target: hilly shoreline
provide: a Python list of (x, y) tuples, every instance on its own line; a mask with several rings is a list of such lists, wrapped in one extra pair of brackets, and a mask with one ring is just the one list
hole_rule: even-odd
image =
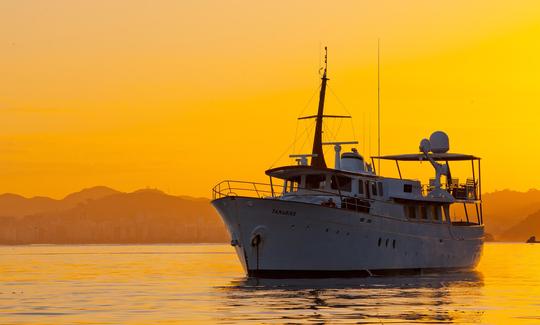
[[(73, 193), (60, 200), (43, 197), (26, 198), (20, 195), (8, 193), (0, 195), (0, 244), (6, 245), (29, 244), (121, 244), (170, 243), (228, 243), (229, 238), (222, 220), (210, 204), (210, 199), (170, 195), (155, 189), (144, 189), (128, 193), (122, 192), (103, 186), (97, 186)], [(532, 189), (526, 192), (506, 190), (483, 194), (483, 205), (486, 234), (486, 239), (497, 241), (512, 241), (523, 242), (532, 235), (540, 236), (540, 191)]]
[(228, 242), (228, 236), (221, 220), (207, 199), (173, 196), (154, 189), (146, 189), (125, 193), (101, 186), (83, 190), (69, 195), (61, 200), (40, 197), (36, 198), (26, 198), (11, 194), (0, 195), (0, 244), (94, 244), (133, 243), (157, 243)]

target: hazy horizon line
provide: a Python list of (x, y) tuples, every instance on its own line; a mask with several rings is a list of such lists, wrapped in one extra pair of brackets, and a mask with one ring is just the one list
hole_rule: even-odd
[[(27, 199), (42, 198), (46, 198), (56, 200), (62, 200), (73, 194), (79, 193), (85, 191), (100, 188), (102, 188), (125, 194), (135, 193), (141, 191), (157, 191), (162, 193), (166, 195), (178, 197), (187, 197), (195, 199), (205, 199), (210, 201), (211, 197), (197, 196), (190, 194), (173, 194), (166, 191), (157, 187), (152, 187), (148, 186), (129, 191), (119, 190), (113, 187), (105, 185), (94, 185), (96, 186), (84, 187), (79, 190), (67, 193), (61, 197), (45, 195), (33, 195), (29, 196), (13, 192), (1, 192), (0, 196), (13, 195), (21, 197)], [(539, 191), (540, 189), (532, 187), (526, 190), (520, 190), (508, 188), (499, 189), (495, 189), (491, 191), (487, 191), (482, 193), (482, 195), (486, 195), (498, 192), (511, 191), (521, 193), (525, 193), (533, 191)]]

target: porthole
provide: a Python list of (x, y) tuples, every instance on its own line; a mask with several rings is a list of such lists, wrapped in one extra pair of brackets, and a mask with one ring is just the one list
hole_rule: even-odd
[(385, 244), (386, 247), (388, 247), (389, 241), (389, 239), (386, 239)]
[(393, 249), (397, 248), (396, 247), (396, 243), (395, 238), (392, 242)]
[(380, 248), (382, 240), (380, 237), (378, 240), (378, 245)]

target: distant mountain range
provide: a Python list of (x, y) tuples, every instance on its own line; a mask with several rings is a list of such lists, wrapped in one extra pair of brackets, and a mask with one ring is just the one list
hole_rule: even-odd
[(494, 239), (498, 241), (516, 241), (523, 242), (532, 235), (540, 236), (540, 190), (532, 189), (526, 192), (521, 192), (509, 190), (495, 191), (495, 192), (483, 194), (483, 203), (484, 221), (487, 233), (493, 235)]
[(110, 188), (100, 186), (87, 189), (71, 194), (60, 200), (43, 197), (25, 198), (19, 195), (9, 194), (0, 195), (0, 244), (29, 244), (54, 243), (58, 244), (81, 243), (166, 243), (201, 242), (228, 242), (228, 236), (221, 220), (207, 199), (201, 199), (168, 195), (158, 190), (146, 189), (128, 193), (120, 192)]
[[(129, 193), (125, 193), (103, 186), (98, 186), (73, 193), (60, 200), (43, 197), (26, 198), (15, 194), (0, 194), (0, 244), (36, 244), (55, 243), (59, 244), (82, 243), (172, 243), (201, 242), (228, 242), (229, 238), (222, 221), (209, 203), (209, 199), (170, 195), (154, 189), (144, 189)], [(484, 203), (483, 207), (486, 230), (495, 240), (524, 242), (528, 237), (535, 235), (540, 238), (540, 190), (531, 190), (524, 192), (505, 190), (483, 194)]]

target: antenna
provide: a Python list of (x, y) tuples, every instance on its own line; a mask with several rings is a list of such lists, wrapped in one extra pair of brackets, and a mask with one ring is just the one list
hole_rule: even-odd
[(363, 146), (362, 151), (365, 155), (366, 151), (366, 115), (364, 111), (363, 116), (363, 137), (362, 142)]
[[(378, 135), (378, 156), (382, 155), (381, 154), (381, 135), (380, 130), (381, 132), (380, 111), (380, 39), (378, 39), (377, 58), (377, 103), (378, 117), (377, 115), (378, 121), (377, 129)], [(378, 159), (378, 163), (377, 172), (381, 175), (380, 163), (380, 159)]]
[(328, 53), (327, 46), (325, 46), (324, 49), (325, 53), (324, 60), (324, 67), (322, 66), (321, 61), (321, 56), (319, 56), (319, 74), (322, 71), (324, 71), (324, 75), (326, 74), (327, 66), (327, 57)]
[(372, 133), (371, 135), (372, 129), (371, 119), (371, 115), (368, 111), (368, 150), (370, 158), (372, 155)]

